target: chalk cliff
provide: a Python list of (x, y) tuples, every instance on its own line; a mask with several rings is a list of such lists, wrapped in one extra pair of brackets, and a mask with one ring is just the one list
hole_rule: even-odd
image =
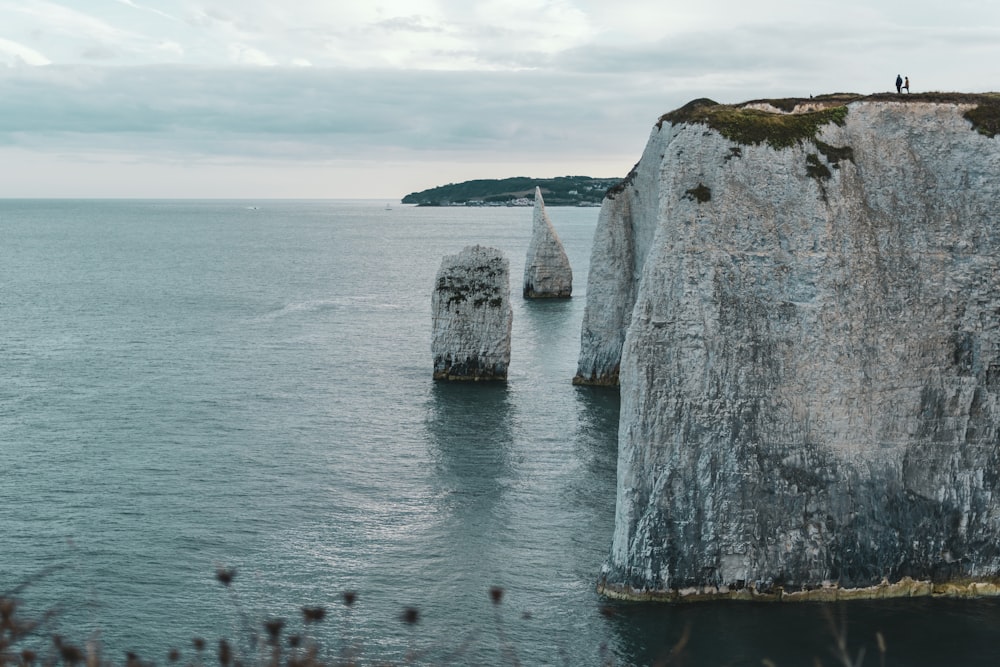
[(432, 350), (435, 380), (462, 380), (471, 381), (506, 380), (510, 360), (512, 321), (509, 280), (509, 262), (500, 250), (477, 245), (465, 247), (459, 254), (445, 256), (436, 277), (435, 289), (432, 293)]
[(618, 373), (622, 397), (615, 534), (600, 586), (607, 595), (635, 598), (776, 596), (786, 598), (996, 592), (1000, 563), (1000, 150), (998, 96), (931, 95), (903, 100), (892, 96), (818, 98), (806, 109), (781, 101), (746, 109), (699, 100), (660, 119), (633, 174), (605, 199), (593, 250), (578, 380), (609, 382)]
[(572, 293), (572, 269), (562, 244), (546, 212), (540, 188), (536, 186), (533, 213), (533, 232), (527, 253), (524, 272), (523, 298), (570, 298)]
[(622, 348), (637, 293), (640, 272), (647, 256), (657, 224), (659, 190), (658, 181), (658, 144), (650, 139), (642, 158), (622, 184), (609, 190), (602, 204), (591, 252), (586, 303), (581, 333), (581, 350), (574, 384), (614, 386), (619, 383), (619, 368)]

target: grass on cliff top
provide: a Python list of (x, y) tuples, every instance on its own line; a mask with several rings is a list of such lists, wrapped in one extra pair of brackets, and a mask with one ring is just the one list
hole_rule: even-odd
[[(990, 137), (1000, 134), (1000, 93), (969, 94), (965, 93), (929, 92), (909, 94), (881, 93), (866, 96), (850, 93), (837, 93), (807, 98), (787, 98), (754, 100), (738, 105), (724, 105), (705, 98), (697, 99), (674, 111), (667, 113), (659, 119), (658, 126), (665, 122), (705, 124), (736, 143), (747, 145), (765, 143), (776, 149), (791, 147), (803, 141), (814, 140), (820, 128), (830, 122), (842, 126), (848, 112), (847, 103), (858, 101), (884, 101), (900, 103), (948, 103), (977, 105), (964, 114), (978, 132)], [(789, 113), (801, 104), (821, 105), (826, 107), (816, 111), (796, 114)], [(749, 104), (768, 104), (787, 113), (775, 113), (746, 108)]]
[(996, 93), (983, 94), (977, 106), (967, 111), (964, 115), (979, 133), (992, 138), (1000, 134), (1000, 94)]
[(834, 106), (843, 105), (862, 98), (862, 95), (855, 93), (840, 93), (825, 94), (809, 98), (797, 98), (799, 97), (785, 98), (757, 99), (742, 103), (737, 106), (747, 106), (753, 104), (768, 104), (787, 113), (791, 113), (799, 104), (821, 104), (825, 106)]
[(818, 111), (798, 114), (780, 114), (716, 103), (705, 98), (692, 102), (660, 118), (659, 124), (670, 122), (675, 124), (686, 123), (700, 123), (711, 127), (730, 140), (743, 145), (765, 143), (776, 149), (786, 148), (814, 138), (822, 126), (832, 123), (843, 125), (848, 111), (845, 105), (832, 106)]

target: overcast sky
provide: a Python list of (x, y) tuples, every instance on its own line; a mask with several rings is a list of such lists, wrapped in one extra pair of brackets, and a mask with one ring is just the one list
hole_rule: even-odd
[(295, 197), (396, 199), (412, 191), (466, 179), (579, 174), (601, 177), (623, 177), (636, 161), (658, 116), (699, 96), (732, 103), (763, 97), (891, 90), (896, 74), (909, 75), (913, 91), (1000, 91), (1000, 2), (955, 0), (409, 0), (0, 0), (0, 197)]

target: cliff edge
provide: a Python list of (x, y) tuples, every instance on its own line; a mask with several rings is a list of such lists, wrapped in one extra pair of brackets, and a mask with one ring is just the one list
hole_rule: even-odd
[(605, 198), (593, 250), (578, 381), (613, 384), (617, 376), (622, 397), (615, 534), (600, 586), (605, 594), (627, 598), (816, 597), (992, 593), (1000, 568), (1000, 329), (1000, 95), (931, 94), (760, 101), (732, 107), (700, 99), (660, 119), (634, 172)]

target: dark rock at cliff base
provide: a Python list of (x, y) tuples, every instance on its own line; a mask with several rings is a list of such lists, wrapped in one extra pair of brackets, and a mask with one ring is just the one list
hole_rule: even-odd
[(432, 351), (434, 363), (433, 377), (437, 380), (485, 381), (506, 379), (510, 358), (512, 318), (509, 282), (509, 262), (500, 250), (476, 245), (467, 247), (461, 253), (444, 257), (436, 278), (435, 288), (432, 294)]

